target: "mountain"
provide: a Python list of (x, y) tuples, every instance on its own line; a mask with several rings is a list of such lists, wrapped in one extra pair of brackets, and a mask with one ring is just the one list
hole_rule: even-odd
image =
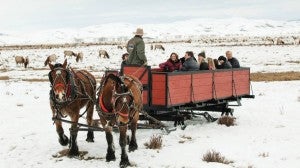
[(160, 40), (174, 40), (200, 38), (202, 36), (280, 36), (284, 35), (291, 36), (289, 35), (300, 36), (300, 21), (286, 21), (264, 20), (256, 20), (241, 18), (230, 18), (228, 19), (192, 19), (184, 21), (180, 21), (171, 23), (151, 24), (138, 25), (126, 23), (112, 23), (99, 25), (95, 25), (81, 28), (67, 28), (44, 30), (27, 33), (21, 32), (8, 33), (0, 34), (0, 45), (23, 44), (34, 44), (69, 43), (94, 42), (100, 42), (107, 41), (112, 42), (117, 41), (119, 42), (128, 40), (133, 34), (137, 27), (143, 27), (146, 34), (144, 38)]

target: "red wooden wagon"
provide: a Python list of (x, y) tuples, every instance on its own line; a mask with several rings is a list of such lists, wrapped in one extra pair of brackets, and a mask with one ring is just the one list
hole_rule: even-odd
[(143, 98), (144, 110), (148, 112), (150, 115), (162, 120), (176, 120), (181, 119), (183, 120), (191, 115), (203, 115), (208, 119), (214, 119), (207, 113), (196, 113), (200, 111), (213, 111), (222, 112), (222, 114), (232, 114), (233, 109), (229, 107), (229, 102), (237, 102), (236, 106), (241, 106), (240, 102), (242, 98), (254, 98), (254, 95), (250, 95), (250, 68), (243, 68), (220, 70), (194, 71), (162, 72), (157, 69), (152, 69), (148, 65), (147, 67), (125, 66), (123, 69), (124, 74), (136, 76), (143, 84)]

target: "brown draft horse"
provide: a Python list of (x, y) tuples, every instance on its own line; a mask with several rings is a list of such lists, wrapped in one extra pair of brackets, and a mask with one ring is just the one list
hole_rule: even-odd
[[(85, 70), (74, 71), (70, 68), (66, 68), (67, 64), (67, 60), (65, 60), (63, 64), (54, 64), (56, 65), (48, 64), (51, 70), (49, 73), (49, 80), (51, 84), (50, 97), (50, 103), (51, 109), (53, 113), (53, 118), (57, 119), (59, 120), (54, 120), (59, 138), (59, 143), (64, 146), (69, 145), (69, 156), (78, 156), (79, 154), (77, 143), (76, 141), (78, 130), (77, 124), (80, 116), (80, 109), (86, 106), (86, 113), (87, 124), (90, 125), (92, 124), (92, 119), (94, 107), (94, 102), (96, 95), (96, 81), (93, 75)], [(70, 130), (70, 141), (64, 133), (64, 131), (62, 127), (62, 123), (59, 119), (66, 116), (70, 117), (72, 122)], [(87, 134), (86, 142), (94, 142), (94, 135), (93, 131), (89, 130)]]
[(112, 127), (117, 124), (120, 134), (119, 140), (119, 144), (122, 150), (121, 155), (120, 167), (126, 167), (130, 165), (126, 151), (127, 137), (126, 133), (129, 125), (132, 133), (131, 138), (129, 144), (129, 152), (136, 150), (138, 147), (135, 134), (136, 134), (137, 124), (139, 118), (139, 114), (142, 109), (143, 104), (142, 101), (142, 85), (138, 79), (132, 76), (117, 76), (113, 74), (109, 74), (102, 80), (99, 92), (98, 93), (98, 106), (97, 106), (101, 124), (105, 130), (107, 143), (108, 145), (106, 157), (106, 161), (113, 161), (116, 159), (112, 133)]

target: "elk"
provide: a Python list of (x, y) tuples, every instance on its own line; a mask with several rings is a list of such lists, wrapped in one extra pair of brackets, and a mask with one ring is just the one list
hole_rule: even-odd
[(21, 56), (15, 56), (15, 61), (17, 65), (19, 64), (23, 65), (21, 64), (24, 64), (24, 67), (27, 68), (28, 63), (29, 65), (29, 59), (27, 55), (27, 57)]
[(67, 56), (72, 57), (72, 56), (76, 57), (76, 53), (72, 52), (74, 51), (69, 50), (65, 50), (64, 53), (64, 58)]
[(103, 55), (103, 58), (109, 58), (109, 56), (106, 50), (99, 50), (99, 57), (101, 58)]
[(50, 55), (49, 55), (45, 61), (44, 64), (44, 66), (46, 66), (50, 63), (56, 62), (57, 58), (58, 57), (54, 54)]

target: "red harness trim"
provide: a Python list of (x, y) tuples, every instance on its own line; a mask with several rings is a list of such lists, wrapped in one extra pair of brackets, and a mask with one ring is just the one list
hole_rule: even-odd
[(101, 108), (103, 111), (108, 113), (109, 112), (104, 105), (102, 97), (102, 94), (99, 99), (99, 103)]
[(64, 85), (65, 84), (60, 83), (56, 84), (54, 88), (56, 89), (54, 90), (58, 89), (56, 88), (60, 86), (65, 87)]
[(124, 114), (120, 112), (118, 112), (119, 115), (123, 117), (128, 117), (130, 115), (128, 114)]

